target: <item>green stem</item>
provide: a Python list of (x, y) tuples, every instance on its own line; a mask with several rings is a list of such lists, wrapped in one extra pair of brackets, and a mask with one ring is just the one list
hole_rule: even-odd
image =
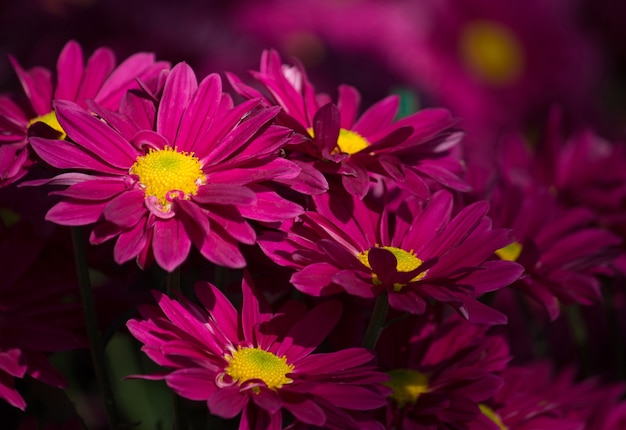
[(94, 369), (104, 400), (105, 411), (110, 429), (116, 428), (118, 424), (117, 408), (110, 379), (105, 356), (104, 346), (98, 326), (94, 298), (86, 258), (86, 249), (83, 237), (83, 230), (79, 227), (75, 227), (71, 228), (75, 259), (76, 270), (83, 309), (83, 313), (89, 344), (91, 357)]
[(374, 349), (385, 326), (385, 323), (389, 306), (387, 296), (386, 294), (380, 294), (376, 299), (374, 307), (362, 344), (363, 347), (370, 349)]

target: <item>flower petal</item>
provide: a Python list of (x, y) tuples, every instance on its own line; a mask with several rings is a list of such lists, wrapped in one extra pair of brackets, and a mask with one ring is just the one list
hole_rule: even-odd
[(183, 224), (176, 218), (172, 218), (167, 220), (156, 219), (153, 229), (154, 232), (152, 242), (153, 251), (155, 259), (159, 265), (168, 272), (172, 271), (183, 263), (187, 257), (189, 253), (191, 245), (191, 241), (185, 230)]

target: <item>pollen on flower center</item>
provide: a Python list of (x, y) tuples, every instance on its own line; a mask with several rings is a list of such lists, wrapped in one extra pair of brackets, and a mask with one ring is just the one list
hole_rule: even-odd
[(272, 353), (258, 348), (243, 347), (237, 347), (239, 348), (230, 355), (225, 357), (228, 363), (225, 372), (241, 385), (243, 383), (250, 380), (262, 380), (269, 389), (280, 389), (283, 385), (292, 383), (294, 381), (286, 376), (293, 371), (294, 366), (287, 363), (285, 356), (279, 357)]
[(59, 133), (60, 133), (60, 139), (65, 139), (67, 135), (58, 121), (55, 111), (54, 110), (44, 115), (38, 116), (34, 118), (29, 121), (29, 127), (38, 122), (42, 122), (44, 123)]
[[(422, 265), (423, 261), (411, 252), (408, 252), (402, 249), (390, 246), (381, 246), (380, 248), (384, 249), (392, 253), (396, 259), (396, 270), (399, 272), (409, 272), (416, 269)], [(369, 249), (358, 254), (357, 257), (362, 264), (371, 269), (371, 265), (369, 263)], [(426, 275), (426, 271), (420, 273), (415, 277), (410, 280), (411, 283), (421, 279)], [(373, 280), (374, 284), (380, 284), (377, 274), (373, 274)], [(396, 284), (393, 288), (398, 292), (404, 285), (400, 284)]]
[(517, 261), (517, 260), (521, 254), (523, 247), (519, 242), (514, 242), (506, 246), (495, 251), (495, 253), (500, 259), (508, 261)]
[[(335, 154), (340, 152), (351, 155), (360, 151), (368, 147), (370, 144), (365, 138), (358, 133), (354, 131), (341, 128), (339, 134), (337, 141), (337, 147), (331, 152)], [(311, 136), (314, 137), (314, 133), (312, 128), (309, 128), (308, 131)]]
[(463, 60), (472, 73), (489, 84), (504, 85), (509, 84), (519, 77), (523, 70), (523, 50), (514, 34), (506, 27), (494, 22), (486, 21), (475, 21), (466, 26), (460, 35), (460, 53)]
[(196, 194), (199, 186), (205, 183), (206, 178), (202, 171), (202, 166), (199, 160), (192, 153), (180, 152), (174, 148), (166, 147), (160, 150), (150, 149), (146, 155), (138, 157), (136, 161), (130, 169), (130, 173), (138, 176), (140, 186), (144, 189), (146, 196), (155, 196), (163, 206), (168, 206), (168, 199), (174, 196), (187, 199), (191, 196)]
[(428, 378), (424, 373), (409, 369), (393, 369), (387, 373), (392, 378), (383, 384), (392, 389), (391, 397), (398, 405), (401, 408), (408, 404), (412, 405), (416, 403), (419, 396), (429, 391), (428, 382)]
[(508, 428), (502, 421), (502, 420), (498, 414), (490, 408), (484, 404), (481, 403), (478, 405), (483, 415), (490, 419), (493, 422), (497, 425), (500, 430), (508, 430)]

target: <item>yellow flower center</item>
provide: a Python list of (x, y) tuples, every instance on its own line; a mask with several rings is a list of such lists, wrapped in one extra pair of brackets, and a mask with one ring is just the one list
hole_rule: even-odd
[(166, 147), (160, 150), (150, 149), (146, 155), (138, 157), (136, 161), (130, 169), (130, 173), (139, 176), (139, 185), (144, 189), (146, 196), (155, 196), (163, 207), (169, 207), (168, 198), (174, 197), (188, 199), (197, 193), (198, 187), (206, 182), (206, 178), (202, 171), (202, 166), (199, 160), (191, 153), (179, 152), (174, 148)]
[(488, 83), (496, 85), (506, 85), (512, 83), (521, 75), (524, 65), (524, 57), (523, 50), (515, 35), (506, 27), (495, 22), (485, 21), (476, 21), (466, 26), (460, 37), (460, 54), (467, 67), (475, 76)]
[(55, 111), (54, 110), (44, 115), (38, 116), (34, 118), (29, 121), (29, 127), (38, 122), (42, 122), (49, 126), (60, 134), (60, 139), (65, 139), (67, 135), (58, 121)]
[(478, 405), (483, 415), (484, 415), (497, 425), (500, 430), (508, 430), (508, 428), (502, 421), (500, 417), (497, 413), (487, 406), (481, 403)]
[[(337, 146), (332, 152), (334, 154), (341, 152), (350, 155), (358, 152), (366, 148), (370, 145), (366, 139), (357, 132), (341, 128), (338, 135)], [(314, 136), (314, 132), (312, 128), (309, 128), (308, 131), (312, 138)]]
[(519, 257), (523, 249), (523, 245), (518, 242), (514, 242), (506, 246), (495, 251), (495, 253), (500, 259), (508, 261), (516, 261)]
[(421, 394), (428, 392), (428, 377), (422, 373), (414, 370), (406, 369), (393, 369), (387, 373), (392, 378), (384, 384), (393, 390), (390, 397), (402, 408), (408, 404), (414, 405)]
[[(414, 254), (399, 248), (388, 246), (382, 246), (381, 248), (386, 250), (392, 253), (396, 259), (396, 270), (399, 272), (410, 272), (420, 267), (423, 261)], [(357, 257), (362, 264), (371, 269), (371, 265), (369, 263), (369, 249), (358, 254)], [(410, 282), (414, 282), (420, 280), (426, 275), (426, 271), (420, 273), (415, 277), (410, 280)], [(380, 281), (377, 275), (373, 272), (372, 276), (374, 285), (380, 285)], [(406, 284), (394, 284), (394, 291), (400, 291)]]
[(241, 385), (243, 383), (250, 380), (260, 380), (264, 382), (267, 387), (274, 390), (279, 389), (284, 385), (292, 383), (294, 381), (286, 376), (293, 371), (294, 365), (287, 364), (285, 356), (279, 357), (272, 353), (258, 348), (244, 347), (239, 347), (231, 356), (224, 356), (228, 363), (225, 372)]

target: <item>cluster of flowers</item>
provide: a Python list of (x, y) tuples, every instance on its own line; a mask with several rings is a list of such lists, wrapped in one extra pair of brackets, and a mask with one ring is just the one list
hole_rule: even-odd
[[(13, 65), (24, 92), (0, 96), (0, 186), (12, 197), (51, 189), (44, 219), (60, 226), (90, 226), (90, 244), (112, 243), (112, 261), (147, 270), (157, 266), (166, 273), (169, 288), (152, 294), (125, 325), (147, 356), (164, 369), (162, 373), (132, 377), (162, 380), (182, 398), (206, 402), (209, 413), (227, 419), (239, 417), (239, 429), (323, 428), (346, 429), (620, 429), (626, 419), (626, 404), (619, 401), (624, 387), (594, 379), (578, 380), (574, 369), (554, 373), (550, 361), (516, 361), (515, 348), (525, 341), (524, 324), (502, 329), (525, 311), (555, 322), (565, 306), (600, 303), (603, 287), (624, 274), (619, 226), (624, 213), (618, 203), (626, 196), (626, 179), (620, 147), (604, 142), (590, 132), (562, 139), (558, 111), (553, 113), (545, 142), (532, 147), (520, 136), (508, 137), (490, 174), (468, 181), (458, 122), (446, 109), (429, 108), (398, 118), (399, 98), (392, 95), (362, 110), (359, 91), (348, 85), (339, 86), (336, 98), (318, 92), (297, 60), (283, 61), (276, 51), (265, 51), (252, 78), (223, 74), (233, 92), (225, 92), (223, 77), (215, 72), (199, 79), (188, 64), (159, 62), (146, 52), (133, 55), (118, 65), (110, 49), (100, 48), (85, 61), (80, 45), (71, 40), (59, 55), (56, 76), (41, 66), (26, 70), (13, 58)], [(65, 378), (47, 362), (47, 353), (86, 346), (80, 315), (72, 269), (58, 262), (58, 231), (41, 222), (32, 206), (7, 198), (3, 203), (0, 252), (4, 266), (0, 300), (0, 397), (21, 410), (27, 406), (14, 381), (28, 376), (62, 387)], [(175, 280), (209, 272), (213, 278), (196, 278), (193, 292)], [(102, 268), (111, 257), (107, 249), (93, 265)]]

